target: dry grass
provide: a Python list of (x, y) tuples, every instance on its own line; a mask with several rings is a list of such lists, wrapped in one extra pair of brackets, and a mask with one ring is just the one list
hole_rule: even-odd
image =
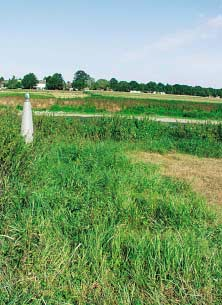
[(12, 89), (10, 90), (5, 90), (1, 92), (4, 94), (9, 94), (9, 95), (14, 93), (15, 94), (17, 93), (22, 95), (23, 94), (25, 95), (26, 92), (30, 92), (36, 94), (40, 94), (47, 97), (51, 95), (51, 97), (68, 99), (77, 98), (83, 98), (87, 96), (87, 94), (82, 91), (74, 91), (56, 90), (43, 90), (25, 89), (18, 89), (14, 90)]
[(161, 166), (161, 169), (164, 175), (170, 176), (182, 179), (188, 182), (193, 188), (193, 189), (201, 194), (206, 198), (209, 203), (214, 204), (222, 204), (222, 159), (206, 158), (200, 158), (193, 156), (182, 154), (172, 153), (164, 155), (154, 153), (140, 152), (130, 154), (134, 162), (149, 162), (157, 164)]
[(56, 90), (52, 90), (50, 91), (46, 91), (51, 94), (56, 98), (69, 99), (78, 98), (82, 98), (87, 97), (87, 94), (83, 93), (85, 92), (79, 91), (66, 91)]
[[(38, 109), (46, 109), (55, 104), (56, 100), (57, 99), (51, 98), (45, 99), (37, 98), (39, 99), (33, 98), (31, 98), (32, 107)], [(14, 96), (12, 97), (8, 96), (10, 97), (5, 97), (0, 99), (0, 105), (5, 106), (10, 106), (14, 107), (19, 106), (23, 106), (24, 102), (24, 97), (20, 96)]]

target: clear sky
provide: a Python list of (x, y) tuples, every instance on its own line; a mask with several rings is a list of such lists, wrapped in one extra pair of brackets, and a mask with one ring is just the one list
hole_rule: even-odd
[(78, 69), (83, 69), (97, 79), (115, 77), (120, 80), (135, 80), (143, 82), (154, 81), (167, 83), (179, 83), (208, 86), (222, 88), (222, 0), (136, 0), (96, 0), (92, 1), (66, 0), (19, 0), (5, 1), (1, 0), (0, 7), (0, 74), (6, 78), (13, 76), (21, 77), (28, 72), (35, 72), (38, 78), (42, 78), (55, 72), (63, 73), (65, 80), (72, 80), (74, 72)]

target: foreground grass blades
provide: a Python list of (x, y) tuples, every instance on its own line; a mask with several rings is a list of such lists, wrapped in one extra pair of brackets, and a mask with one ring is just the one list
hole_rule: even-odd
[(205, 202), (184, 183), (171, 178), (162, 176), (157, 165), (130, 162), (124, 153), (126, 149), (144, 146), (148, 150), (163, 149), (162, 141), (165, 140), (166, 149), (185, 149), (192, 153), (189, 145), (191, 140), (196, 148), (195, 153), (200, 153), (211, 147), (211, 154), (217, 155), (221, 137), (216, 126), (199, 127), (185, 127), (185, 131), (149, 122), (134, 122), (116, 119), (112, 120), (75, 121), (69, 119), (37, 118), (35, 124), (37, 130), (35, 143), (31, 146), (25, 146), (18, 134), (19, 124), (17, 117), (9, 113), (1, 116), (1, 168), (0, 227), (1, 231), (0, 282), (1, 288), (0, 303), (7, 304), (145, 304), (221, 304), (222, 269), (221, 256), (222, 227), (219, 217), (207, 207)]

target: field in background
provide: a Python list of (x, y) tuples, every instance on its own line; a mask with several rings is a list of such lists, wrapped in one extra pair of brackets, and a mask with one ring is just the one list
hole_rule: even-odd
[(35, 90), (3, 90), (5, 91), (0, 91), (0, 98), (7, 97), (13, 97), (17, 96), (18, 97), (24, 97), (25, 93), (29, 92), (31, 97), (34, 98), (38, 99), (39, 98), (64, 98), (64, 99), (69, 98), (80, 98), (85, 97), (88, 95), (86, 93), (79, 91), (71, 91), (51, 90), (37, 91)]
[[(211, 100), (195, 97), (164, 95), (139, 94), (121, 93), (100, 91), (80, 92), (50, 91), (37, 92), (31, 91), (31, 99), (33, 108), (42, 110), (84, 113), (112, 113), (124, 115), (157, 116), (163, 116), (179, 118), (189, 118), (222, 121), (222, 103), (216, 99)], [(24, 92), (20, 91), (4, 91), (0, 93), (0, 105), (17, 107), (21, 110), (24, 100)], [(182, 99), (187, 98), (187, 100)]]
[(141, 151), (145, 154), (152, 153), (164, 155), (170, 152), (188, 154), (186, 158), (193, 155), (206, 158), (211, 157), (216, 163), (222, 156), (222, 126), (162, 124), (145, 120), (141, 121), (117, 118), (104, 118), (88, 120), (67, 118), (34, 117), (35, 131), (35, 139), (32, 145), (26, 146), (20, 136), (20, 120), (16, 113), (2, 111), (0, 123), (0, 184), (1, 188), (0, 205), (0, 271), (1, 304), (49, 304), (150, 305), (201, 304), (220, 305), (222, 296), (221, 290), (222, 280), (221, 248), (222, 234), (221, 209), (208, 205), (206, 199), (195, 191), (191, 185), (174, 177), (166, 176), (152, 160), (145, 163), (141, 158)]
[(137, 99), (147, 99), (168, 100), (186, 101), (199, 102), (203, 102), (222, 103), (222, 99), (211, 97), (203, 97), (184, 95), (178, 95), (166, 94), (164, 95), (160, 94), (138, 93), (134, 93), (107, 91), (96, 90), (81, 92), (83, 91), (72, 91), (50, 90), (41, 91), (31, 90), (24, 90), (18, 89), (16, 90), (8, 90), (0, 91), (0, 97), (9, 96), (23, 96), (27, 91), (32, 93), (30, 95), (36, 98), (41, 97), (47, 97), (45, 98), (51, 97), (65, 99), (70, 99), (81, 98), (93, 95), (98, 95), (106, 97), (106, 96), (113, 97), (119, 97)]
[(93, 91), (88, 91), (93, 94), (97, 94), (103, 96), (121, 97), (130, 98), (150, 99), (167, 100), (172, 100), (185, 101), (200, 102), (204, 102), (221, 103), (222, 99), (220, 99), (212, 97), (203, 97), (184, 95), (176, 95), (168, 94), (162, 95), (164, 94), (135, 93), (120, 92), (102, 91), (97, 90)]

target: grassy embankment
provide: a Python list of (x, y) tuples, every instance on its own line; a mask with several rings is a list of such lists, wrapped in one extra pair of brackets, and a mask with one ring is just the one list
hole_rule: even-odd
[[(116, 93), (108, 94), (104, 92), (96, 93), (89, 92), (84, 94), (82, 93), (57, 92), (53, 93), (52, 91), (39, 94), (37, 93), (31, 93), (33, 101), (33, 105), (34, 109), (54, 111), (72, 112), (81, 113), (101, 113), (106, 114), (113, 113), (122, 115), (153, 116), (163, 116), (183, 118), (190, 118), (210, 120), (222, 120), (222, 103), (215, 99), (212, 100), (194, 97), (187, 100), (182, 100), (181, 97), (175, 96), (168, 96), (168, 98), (159, 96), (157, 97), (153, 95), (143, 95), (143, 97), (130, 96), (130, 94), (122, 95)], [(21, 95), (21, 92), (14, 92), (13, 94), (19, 94), (19, 95), (12, 104), (20, 110), (23, 102)], [(4, 100), (1, 96), (1, 94), (6, 94), (3, 91), (0, 95), (0, 103)], [(7, 105), (7, 100), (4, 104)], [(49, 102), (47, 104), (47, 98)]]
[(1, 114), (0, 155), (1, 190), (0, 205), (1, 253), (0, 257), (1, 285), (0, 304), (101, 304), (141, 305), (176, 304), (221, 304), (222, 267), (221, 258), (222, 226), (221, 219), (207, 203), (185, 183), (162, 175), (158, 166), (152, 164), (134, 163), (126, 156), (126, 152), (139, 150), (158, 152), (176, 151), (208, 157), (222, 157), (222, 127), (209, 125), (195, 126), (160, 124), (155, 122), (120, 119), (111, 119), (77, 120), (61, 118), (35, 118), (36, 135), (34, 144), (26, 147), (19, 135), (20, 122), (16, 114)]

